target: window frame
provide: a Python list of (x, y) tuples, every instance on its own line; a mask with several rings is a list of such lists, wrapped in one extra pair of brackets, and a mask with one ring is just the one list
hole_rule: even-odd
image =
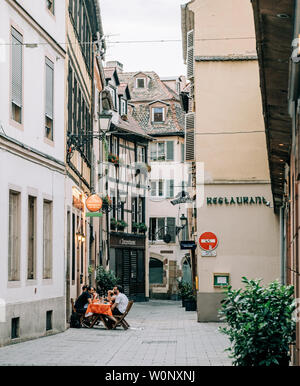
[[(9, 206), (8, 211), (9, 209), (8, 222), (8, 272), (7, 270), (8, 276), (8, 282), (19, 282), (21, 279), (21, 233), (21, 192), (13, 189), (9, 189)], [(11, 197), (16, 196), (16, 212), (11, 214)], [(15, 224), (16, 230), (16, 235), (11, 236), (11, 219), (14, 215), (14, 222), (13, 227)], [(16, 256), (14, 257), (10, 254), (11, 250), (16, 251)], [(12, 268), (15, 263), (15, 272), (12, 273)]]
[[(154, 106), (156, 107), (152, 107), (152, 123), (164, 123), (165, 121), (165, 107), (163, 106)], [(161, 109), (162, 111), (162, 120), (155, 120), (155, 114), (158, 114), (156, 113), (155, 113), (155, 109)]]
[[(10, 42), (11, 46), (10, 53), (10, 94), (9, 103), (10, 119), (10, 123), (19, 128), (23, 129), (24, 121), (24, 48), (23, 44), (24, 38), (24, 33), (16, 24), (10, 23)], [(17, 36), (12, 35), (14, 29), (18, 35), (19, 34), (22, 38), (19, 42), (21, 46), (21, 75), (20, 73), (21, 79), (21, 101), (20, 105), (13, 101), (13, 39), (18, 40)], [(13, 109), (13, 105), (20, 109), (20, 121), (16, 120), (14, 116)]]
[[(145, 89), (147, 86), (147, 82), (145, 77), (137, 77), (136, 80), (136, 87), (134, 88), (141, 89)], [(143, 82), (143, 87), (138, 86), (139, 80), (142, 80)]]
[[(43, 280), (48, 280), (53, 278), (53, 201), (47, 199), (43, 199)], [(46, 227), (45, 216), (45, 211), (46, 205), (49, 205), (50, 210), (49, 213), (50, 216), (48, 220), (50, 222), (46, 225), (48, 225), (48, 229)], [(49, 250), (45, 244), (45, 241), (50, 243), (49, 244)], [(49, 236), (47, 240), (45, 233), (49, 230), (48, 236)], [(45, 252), (46, 247), (49, 254), (47, 257), (46, 254), (46, 250)]]
[[(44, 138), (50, 142), (54, 142), (54, 100), (55, 78), (55, 72), (54, 61), (49, 58), (48, 56), (45, 56), (45, 101), (44, 105), (45, 113), (45, 123)], [(48, 69), (52, 70), (52, 93), (51, 91), (52, 97), (51, 105), (52, 113), (52, 118), (48, 112), (47, 114), (47, 93), (47, 71)], [(47, 134), (47, 120), (52, 123), (51, 124), (51, 132), (50, 130), (51, 135), (49, 137)]]

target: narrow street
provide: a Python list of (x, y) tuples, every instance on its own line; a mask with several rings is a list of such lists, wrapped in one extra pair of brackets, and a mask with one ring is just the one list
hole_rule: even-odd
[(0, 348), (0, 365), (37, 365), (80, 366), (84, 365), (107, 366), (212, 366), (230, 366), (231, 362), (224, 350), (229, 344), (228, 339), (217, 331), (221, 323), (196, 323), (196, 312), (186, 312), (181, 306), (181, 302), (152, 300), (146, 303), (135, 303), (127, 319), (132, 328), (126, 331), (120, 328), (114, 331), (108, 331), (101, 325), (91, 329), (70, 329), (63, 333)]

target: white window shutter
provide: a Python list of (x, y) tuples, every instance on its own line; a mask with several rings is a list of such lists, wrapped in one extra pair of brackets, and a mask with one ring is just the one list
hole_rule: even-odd
[(194, 161), (195, 159), (195, 114), (193, 113), (187, 113), (185, 117), (185, 160), (188, 161)]
[(47, 57), (46, 60), (46, 108), (45, 106), (46, 111), (45, 112), (47, 117), (53, 120), (53, 100), (54, 72), (54, 65)]
[(187, 33), (187, 78), (190, 79), (194, 77), (194, 31), (192, 30), (188, 32)]
[(12, 101), (16, 106), (22, 107), (22, 83), (23, 51), (22, 47), (23, 39), (22, 35), (13, 28), (12, 29), (12, 80), (11, 78), (12, 84), (11, 83), (12, 89)]

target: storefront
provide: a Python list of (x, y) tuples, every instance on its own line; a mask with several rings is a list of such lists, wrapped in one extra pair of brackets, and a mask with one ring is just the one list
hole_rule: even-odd
[(110, 235), (110, 256), (109, 267), (115, 272), (116, 276), (120, 278), (120, 284), (124, 289), (125, 294), (131, 299), (135, 301), (145, 301), (145, 235), (133, 234), (128, 234), (120, 232), (112, 232)]

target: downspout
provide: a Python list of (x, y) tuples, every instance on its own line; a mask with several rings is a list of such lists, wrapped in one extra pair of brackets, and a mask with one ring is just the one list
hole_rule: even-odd
[(286, 284), (286, 251), (285, 232), (285, 204), (280, 207), (280, 251), (281, 271), (281, 284), (284, 285)]

